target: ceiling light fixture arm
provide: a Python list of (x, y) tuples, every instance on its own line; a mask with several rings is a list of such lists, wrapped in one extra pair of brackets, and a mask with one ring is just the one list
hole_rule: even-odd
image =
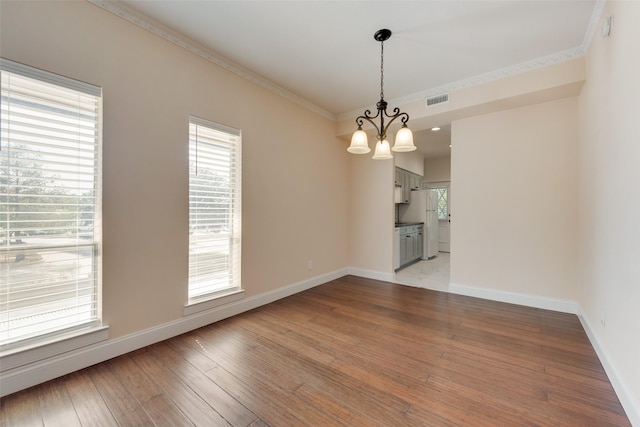
[[(401, 118), (402, 126), (406, 127), (410, 116), (406, 113), (401, 113), (398, 107), (394, 108), (393, 115), (388, 114), (386, 110), (387, 104), (382, 98), (377, 104), (377, 108), (378, 112), (375, 116), (371, 116), (371, 110), (366, 110), (363, 115), (356, 117), (356, 123), (358, 126), (358, 130), (361, 130), (365, 120), (372, 124), (375, 128), (377, 132), (377, 136), (378, 140), (382, 140), (386, 139), (387, 131), (389, 127), (396, 119)], [(380, 119), (380, 127), (373, 121), (379, 117)], [(385, 126), (385, 116), (391, 119)]]

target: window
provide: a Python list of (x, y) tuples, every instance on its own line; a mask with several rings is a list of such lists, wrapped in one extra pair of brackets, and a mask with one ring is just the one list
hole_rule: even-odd
[(434, 189), (437, 191), (438, 197), (438, 220), (446, 220), (448, 216), (448, 203), (447, 199), (448, 195), (448, 187), (439, 187)]
[(189, 131), (189, 278), (188, 295), (190, 304), (222, 296), (241, 289), (240, 268), (241, 240), (241, 138), (240, 131), (193, 117), (191, 117)]
[(96, 87), (0, 58), (1, 87), (0, 140), (0, 350), (9, 350), (49, 339), (71, 331), (99, 325), (100, 240), (101, 160), (101, 89)]

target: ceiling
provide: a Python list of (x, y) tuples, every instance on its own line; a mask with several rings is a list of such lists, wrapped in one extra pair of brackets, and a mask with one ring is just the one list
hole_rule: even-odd
[(169, 33), (231, 64), (232, 69), (249, 71), (254, 76), (300, 98), (324, 114), (336, 118), (354, 117), (375, 104), (380, 94), (380, 43), (372, 38), (377, 29), (388, 28), (394, 33), (384, 44), (384, 95), (391, 108), (394, 100), (416, 99), (488, 73), (501, 73), (530, 62), (556, 56), (584, 54), (603, 0), (557, 0), (459, 1), (252, 1), (128, 0), (124, 1), (90, 0), (107, 9), (115, 7), (137, 16), (132, 20), (140, 25), (140, 17), (159, 33)]

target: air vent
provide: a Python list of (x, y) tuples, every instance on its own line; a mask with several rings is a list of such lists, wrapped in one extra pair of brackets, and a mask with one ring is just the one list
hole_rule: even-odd
[(438, 104), (445, 103), (449, 101), (449, 94), (447, 93), (448, 94), (443, 94), (435, 96), (427, 97), (426, 100), (426, 107), (430, 107)]

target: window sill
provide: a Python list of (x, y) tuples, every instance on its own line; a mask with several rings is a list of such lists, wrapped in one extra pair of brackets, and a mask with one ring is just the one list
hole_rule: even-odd
[(219, 294), (215, 294), (204, 299), (205, 298), (191, 300), (185, 305), (183, 315), (187, 316), (207, 310), (218, 307), (243, 299), (245, 295), (245, 291), (242, 289), (234, 289), (226, 291)]
[(3, 372), (39, 361), (86, 346), (100, 342), (108, 339), (108, 326), (94, 326), (54, 336), (42, 341), (36, 342), (32, 344), (1, 352), (0, 353), (0, 371)]

